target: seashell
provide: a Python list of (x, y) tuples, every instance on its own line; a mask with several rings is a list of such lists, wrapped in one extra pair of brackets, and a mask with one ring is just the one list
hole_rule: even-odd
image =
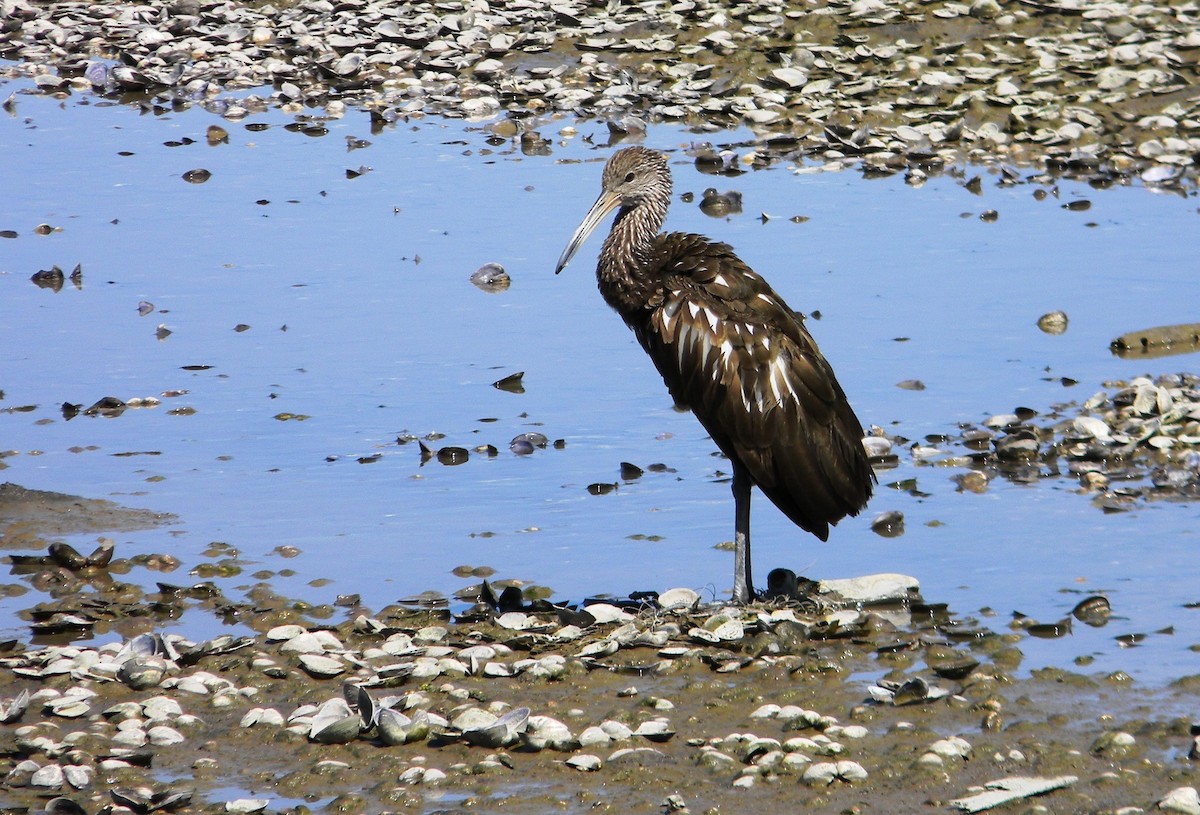
[(868, 777), (866, 770), (857, 762), (849, 761), (840, 761), (836, 762), (823, 762), (811, 764), (802, 775), (802, 781), (811, 786), (826, 786), (837, 781), (850, 782), (863, 780)]
[(426, 772), (425, 767), (415, 766), (407, 769), (399, 775), (398, 779), (401, 784), (412, 784), (421, 783)]
[(801, 88), (808, 84), (809, 78), (808, 72), (800, 68), (792, 67), (785, 67), (772, 70), (770, 73), (771, 80), (780, 87), (795, 89)]
[(303, 631), (287, 639), (280, 647), (280, 652), (300, 654), (323, 654), (326, 650), (325, 646), (321, 639), (313, 632)]
[(1111, 615), (1111, 606), (1106, 597), (1099, 595), (1094, 595), (1078, 602), (1071, 614), (1077, 619), (1092, 627), (1101, 627), (1106, 625)]
[(1071, 632), (1071, 619), (1068, 617), (1055, 623), (1045, 624), (1036, 623), (1025, 626), (1024, 631), (1031, 636), (1043, 639), (1050, 639), (1062, 637)]
[(46, 789), (56, 789), (62, 786), (65, 780), (64, 770), (57, 764), (52, 763), (41, 767), (32, 774), (28, 782), (30, 786)]
[(1042, 315), (1037, 321), (1038, 328), (1046, 334), (1055, 335), (1061, 335), (1067, 330), (1069, 319), (1064, 311), (1054, 311)]
[(168, 669), (168, 663), (161, 657), (133, 657), (122, 663), (116, 674), (118, 680), (133, 690), (142, 690), (157, 686), (162, 682)]
[(973, 748), (969, 742), (959, 736), (955, 736), (934, 741), (926, 750), (943, 758), (956, 759), (966, 759), (970, 757)]
[(320, 654), (301, 654), (300, 662), (305, 671), (315, 678), (328, 678), (339, 675), (345, 671), (345, 665), (338, 659)]
[(615, 751), (610, 755), (608, 760), (610, 764), (618, 763), (631, 764), (642, 766), (651, 766), (663, 763), (666, 759), (665, 754), (655, 748), (641, 747), (637, 748), (622, 748)]
[(702, 626), (702, 630), (710, 634), (719, 642), (725, 642), (741, 640), (745, 635), (745, 628), (741, 621), (726, 614), (718, 614), (709, 618)]
[(578, 749), (581, 741), (574, 737), (567, 726), (562, 722), (547, 716), (529, 716), (527, 728), (520, 735), (522, 741), (525, 745), (534, 750), (550, 749), (563, 752), (567, 752)]
[(330, 63), (323, 65), (324, 68), (334, 74), (341, 77), (347, 77), (358, 73), (361, 69), (364, 63), (364, 57), (360, 54), (355, 52), (346, 55)]
[(662, 629), (640, 632), (631, 640), (629, 644), (635, 647), (644, 647), (661, 648), (666, 645), (670, 640), (671, 635), (669, 631)]
[(87, 564), (87, 559), (70, 545), (62, 542), (54, 542), (48, 548), (49, 557), (56, 563), (68, 569), (77, 570), (84, 568)]
[(879, 514), (871, 523), (871, 530), (882, 537), (891, 538), (902, 536), (904, 532), (904, 517), (901, 511), (892, 510)]
[(149, 743), (155, 746), (167, 746), (181, 743), (185, 741), (185, 737), (176, 729), (165, 725), (159, 725), (151, 728), (147, 731), (147, 736)]
[(428, 644), (433, 643), (440, 642), (446, 639), (449, 633), (447, 627), (431, 625), (422, 628), (413, 634), (413, 641), (417, 643), (424, 643)]
[(539, 445), (535, 444), (529, 437), (536, 434), (521, 434), (512, 439), (509, 446), (510, 451), (517, 455), (531, 455)]
[(352, 740), (359, 734), (361, 727), (361, 718), (352, 712), (343, 698), (335, 698), (324, 703), (313, 712), (307, 736), (312, 740), (324, 743), (345, 743)]
[(579, 745), (584, 748), (608, 745), (614, 739), (599, 726), (590, 726), (581, 732), (578, 738)]
[(665, 610), (674, 610), (693, 609), (698, 605), (701, 599), (699, 593), (689, 588), (680, 588), (668, 589), (658, 596), (658, 605)]
[(488, 662), (483, 667), (482, 672), (484, 676), (496, 678), (503, 677), (509, 677), (514, 675), (513, 670), (509, 665), (499, 662)]
[(1079, 416), (1074, 419), (1072, 423), (1073, 429), (1085, 437), (1090, 437), (1102, 442), (1112, 440), (1109, 427), (1104, 421), (1091, 416)]
[(768, 753), (783, 750), (782, 745), (778, 739), (768, 738), (752, 738), (742, 751), (742, 762), (749, 764), (755, 763), (755, 760)]
[(490, 645), (474, 645), (461, 649), (458, 653), (459, 660), (489, 660), (494, 659), (497, 655), (497, 649)]
[(97, 60), (93, 60), (88, 63), (84, 73), (85, 79), (94, 87), (103, 89), (110, 83), (109, 66), (106, 64)]
[(246, 815), (265, 810), (270, 803), (270, 799), (260, 799), (240, 798), (227, 801), (224, 806), (225, 811), (239, 815)]
[(377, 724), (380, 737), (384, 744), (391, 745), (400, 745), (423, 740), (430, 734), (430, 719), (428, 713), (423, 710), (418, 710), (411, 718), (391, 708), (383, 708), (378, 711)]
[(330, 744), (343, 744), (355, 740), (361, 731), (361, 718), (356, 715), (350, 715), (337, 719), (331, 720), (314, 718), (309, 734), (310, 739), (319, 743)]
[(512, 630), (526, 630), (538, 625), (537, 619), (523, 612), (515, 611), (509, 611), (496, 618), (495, 622), (500, 627)]
[[(1187, 813), (1193, 813), (1200, 812), (1200, 794), (1194, 786), (1184, 786), (1173, 789), (1157, 802), (1158, 809), (1170, 812)], [(1075, 778), (1070, 777), (1073, 783)]]
[(492, 293), (500, 292), (508, 289), (511, 283), (511, 278), (502, 265), (498, 263), (490, 262), (484, 264), (471, 274), (470, 279), (471, 283), (482, 290)]
[(71, 764), (63, 766), (63, 771), (65, 779), (74, 789), (83, 789), (91, 786), (95, 773), (94, 767), (85, 765)]
[(69, 696), (64, 696), (54, 700), (47, 706), (54, 715), (66, 718), (77, 718), (86, 714), (90, 711), (91, 707), (85, 699)]
[(890, 701), (897, 706), (935, 700), (946, 696), (950, 693), (943, 688), (932, 686), (921, 677), (915, 677), (905, 682), (898, 684), (892, 689), (893, 695)]
[(1015, 430), (995, 442), (997, 454), (1001, 460), (1021, 462), (1031, 461), (1037, 458), (1039, 451), (1039, 446), (1036, 434), (1029, 430)]
[(152, 792), (148, 789), (113, 788), (108, 792), (117, 804), (132, 809), (137, 812), (148, 812), (162, 810), (168, 810), (184, 806), (190, 802), (193, 796), (193, 792), (189, 790), (167, 789)]
[(862, 441), (868, 456), (875, 458), (881, 458), (891, 455), (893, 446), (892, 442), (884, 436), (865, 436)]
[(577, 658), (596, 657), (601, 657), (608, 656), (617, 652), (621, 645), (614, 639), (606, 639), (586, 644), (576, 655)]
[(19, 720), (27, 709), (30, 701), (30, 694), (28, 689), (24, 689), (16, 697), (10, 700), (0, 700), (0, 724), (8, 724)]
[(472, 745), (494, 748), (507, 746), (516, 742), (527, 727), (530, 714), (529, 708), (522, 707), (511, 710), (490, 724), (486, 724), (467, 729), (463, 729), (462, 734), (463, 739)]
[(141, 727), (141, 723), (135, 720), (129, 720), (131, 727), (119, 727), (117, 732), (112, 738), (113, 742), (126, 747), (138, 748), (144, 746), (147, 741), (147, 736), (145, 730)]
[(979, 665), (979, 661), (968, 655), (956, 652), (936, 659), (928, 658), (932, 670), (938, 677), (955, 680), (961, 680), (970, 675)]
[(437, 784), (443, 781), (448, 777), (445, 772), (437, 768), (427, 768), (423, 774), (420, 781), (424, 785), (432, 785)]
[(595, 603), (584, 606), (584, 611), (591, 614), (596, 624), (607, 624), (617, 622), (623, 623), (632, 621), (636, 618), (631, 614), (616, 606), (606, 603)]
[(368, 729), (376, 723), (379, 711), (374, 700), (365, 688), (360, 685), (356, 685), (346, 681), (343, 685), (343, 698), (351, 708), (358, 710), (364, 730)]
[(594, 755), (588, 754), (579, 754), (563, 762), (574, 769), (586, 772), (592, 772), (597, 771), (602, 768), (602, 763), (601, 759)]
[(668, 741), (674, 737), (675, 731), (671, 729), (668, 721), (664, 719), (655, 719), (641, 723), (637, 728), (632, 731), (633, 735), (641, 737), (653, 742), (664, 742)]
[(267, 708), (255, 707), (247, 711), (239, 721), (239, 726), (243, 728), (252, 727), (260, 723), (281, 725), (284, 723), (282, 715), (273, 709)]
[(304, 627), (296, 624), (286, 624), (284, 625), (276, 626), (268, 630), (265, 638), (269, 641), (276, 641), (274, 642), (289, 640), (307, 632)]

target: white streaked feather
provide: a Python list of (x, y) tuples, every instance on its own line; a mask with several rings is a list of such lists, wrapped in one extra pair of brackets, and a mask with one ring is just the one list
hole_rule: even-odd
[(679, 358), (680, 370), (683, 371), (684, 359), (687, 352), (694, 349), (698, 341), (697, 331), (686, 323), (683, 322), (679, 340)]
[(678, 316), (680, 301), (674, 300), (666, 302), (661, 311), (661, 315), (663, 326), (663, 336), (669, 339), (674, 335), (676, 322), (678, 321)]
[(773, 392), (777, 395), (777, 401), (781, 404), (787, 399), (796, 400), (795, 390), (791, 380), (790, 369), (786, 361), (781, 357), (776, 357), (771, 363), (770, 378)]

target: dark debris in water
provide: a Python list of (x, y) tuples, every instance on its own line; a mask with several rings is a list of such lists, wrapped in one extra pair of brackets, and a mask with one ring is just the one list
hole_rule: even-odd
[(524, 371), (520, 371), (508, 375), (492, 383), (496, 389), (516, 394), (520, 394), (525, 392), (523, 383)]

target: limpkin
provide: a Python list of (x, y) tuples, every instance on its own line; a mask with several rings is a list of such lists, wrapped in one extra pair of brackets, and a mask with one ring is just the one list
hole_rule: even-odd
[(742, 262), (729, 246), (692, 233), (660, 233), (670, 202), (673, 181), (665, 155), (642, 147), (630, 147), (613, 154), (604, 168), (600, 195), (569, 240), (555, 267), (560, 273), (589, 235), (614, 210), (619, 210), (601, 251), (597, 268), (598, 287), (606, 302), (623, 318), (654, 363), (675, 402), (690, 409), (732, 465), (732, 490), (735, 502), (735, 561), (733, 601), (746, 604), (756, 596), (752, 584), (749, 531), (751, 488), (756, 485), (794, 523), (824, 541), (831, 525), (862, 510), (871, 494), (875, 478), (862, 445), (863, 429), (833, 372), (802, 321), (764, 279)]

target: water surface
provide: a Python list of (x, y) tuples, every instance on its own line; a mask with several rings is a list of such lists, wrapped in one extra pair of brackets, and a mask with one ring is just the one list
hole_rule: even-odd
[[(732, 536), (732, 508), (723, 461), (692, 416), (678, 413), (634, 338), (594, 291), (595, 237), (561, 276), (552, 273), (563, 244), (598, 192), (601, 163), (612, 153), (603, 124), (548, 121), (549, 156), (526, 156), (513, 143), (490, 144), (484, 125), (424, 117), (373, 133), (365, 113), (350, 112), (317, 138), (286, 130), (291, 118), (272, 111), (233, 124), (199, 109), (155, 115), (77, 95), (61, 100), (19, 95), (15, 113), (0, 120), (0, 227), (19, 234), (0, 243), (0, 408), (36, 407), (0, 415), (5, 480), (176, 514), (178, 525), (117, 536), (119, 555), (169, 551), (189, 567), (237, 552), (242, 573), (221, 583), (233, 595), (264, 579), (283, 594), (323, 603), (352, 592), (373, 608), (428, 589), (449, 594), (473, 581), (450, 573), (463, 563), (550, 587), (560, 599), (685, 585), (728, 596), (732, 556), (713, 547)], [(1195, 357), (1119, 360), (1106, 346), (1118, 334), (1155, 325), (1195, 321), (1197, 200), (1131, 186), (1100, 190), (1067, 180), (1001, 185), (994, 169), (970, 166), (913, 187), (900, 176), (865, 181), (858, 172), (792, 173), (783, 164), (730, 179), (700, 175), (681, 149), (699, 136), (665, 126), (648, 132), (646, 145), (673, 152), (677, 193), (737, 189), (745, 212), (718, 220), (677, 199), (667, 226), (730, 242), (797, 309), (821, 314), (809, 324), (863, 421), (915, 440), (1024, 405), (1042, 412), (1089, 396), (1109, 380), (1196, 368)], [(1197, 505), (1159, 502), (1122, 514), (1104, 514), (1067, 478), (1020, 485), (999, 480), (983, 495), (958, 492), (949, 469), (915, 466), (905, 453), (863, 516), (842, 522), (825, 545), (798, 531), (761, 496), (754, 503), (756, 573), (783, 565), (817, 578), (896, 570), (919, 578), (925, 596), (1002, 627), (1014, 610), (1052, 622), (1092, 591), (1108, 593), (1116, 616), (1105, 629), (1078, 628), (1068, 640), (1024, 642), (1031, 667), (1095, 655), (1095, 666), (1160, 679), (1197, 671), (1198, 613)], [(433, 446), (493, 444), (500, 453), (452, 467), (422, 461), (416, 443), (396, 444), (405, 435), (444, 434)], [(59, 406), (107, 397), (160, 397), (161, 406), (65, 421)], [(28, 278), (53, 266), (83, 268), (83, 289), (42, 290)], [(484, 262), (502, 262), (513, 282), (502, 294), (482, 293), (467, 278)], [(588, 484), (619, 481), (622, 461), (668, 467), (595, 497)], [(520, 457), (507, 451), (510, 438), (532, 429), (564, 444)], [(884, 539), (870, 530), (871, 518), (888, 509), (905, 513), (905, 534)], [(0, 603), (0, 630), (19, 633), (28, 595)], [(1043, 334), (1036, 318), (1058, 308), (1070, 315), (1065, 335)], [(491, 383), (523, 370), (525, 393), (505, 393)], [(208, 147), (204, 131), (214, 123), (229, 129), (229, 143)], [(1114, 637), (1150, 633), (1138, 649), (1122, 650)], [(750, 142), (744, 131), (706, 137), (720, 144)], [(213, 174), (203, 185), (181, 179), (198, 167)], [(885, 485), (916, 477), (917, 495)], [(201, 634), (209, 623), (184, 619), (182, 630)], [(976, 174), (983, 178), (979, 196), (963, 187)], [(368, 139), (371, 146), (350, 150), (347, 138)], [(1085, 198), (1086, 212), (1062, 206)], [(896, 386), (921, 379), (924, 391)]]

